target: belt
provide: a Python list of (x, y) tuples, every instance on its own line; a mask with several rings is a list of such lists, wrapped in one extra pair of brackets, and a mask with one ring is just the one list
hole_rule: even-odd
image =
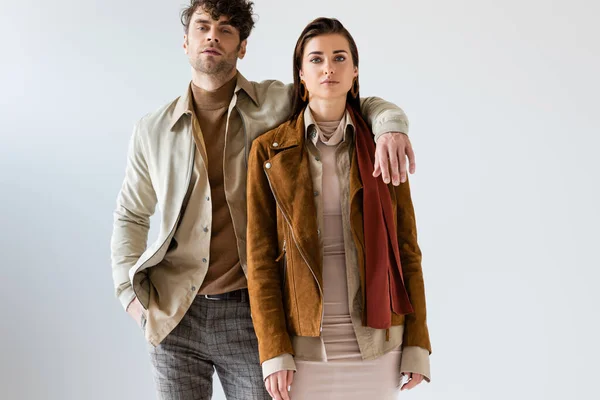
[(220, 294), (200, 295), (203, 298), (210, 300), (236, 300), (240, 302), (244, 301), (248, 299), (248, 290), (244, 288), (229, 292)]

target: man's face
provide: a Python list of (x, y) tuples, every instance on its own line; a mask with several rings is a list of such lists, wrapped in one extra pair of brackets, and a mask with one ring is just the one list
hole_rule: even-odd
[(247, 40), (240, 42), (239, 31), (230, 24), (228, 16), (220, 16), (219, 20), (215, 20), (201, 8), (199, 8), (192, 16), (189, 26), (188, 32), (184, 37), (184, 51), (188, 56), (190, 64), (196, 71), (209, 75), (228, 75), (236, 68), (237, 58), (241, 59), (245, 56)]

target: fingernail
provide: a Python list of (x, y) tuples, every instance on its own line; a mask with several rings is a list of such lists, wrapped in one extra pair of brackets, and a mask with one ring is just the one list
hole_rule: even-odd
[(398, 180), (394, 180), (393, 184), (396, 186), (400, 185), (399, 184), (399, 181)]

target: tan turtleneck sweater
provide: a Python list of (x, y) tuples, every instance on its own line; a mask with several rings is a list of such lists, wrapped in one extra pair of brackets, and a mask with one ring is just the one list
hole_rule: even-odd
[[(220, 88), (214, 91), (206, 91), (192, 84), (193, 112), (198, 124), (194, 124), (195, 156), (190, 186), (183, 204), (181, 218), (169, 250), (164, 259), (173, 268), (189, 268), (208, 261), (208, 270), (197, 294), (219, 294), (247, 287), (247, 282), (240, 263), (236, 245), (236, 238), (232, 220), (226, 200), (224, 186), (224, 170), (223, 161), (228, 110), (236, 85), (235, 77)], [(208, 178), (210, 185), (212, 209), (212, 226), (207, 226), (205, 217), (200, 212), (200, 204), (206, 200), (197, 188), (200, 173), (203, 173), (201, 152), (206, 151)], [(210, 234), (210, 258), (206, 260), (196, 253), (199, 246), (195, 246), (201, 236)]]

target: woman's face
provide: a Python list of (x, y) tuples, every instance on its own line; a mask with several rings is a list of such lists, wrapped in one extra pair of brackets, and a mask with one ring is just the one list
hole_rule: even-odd
[(317, 98), (330, 100), (341, 97), (345, 98), (353, 83), (354, 77), (358, 76), (358, 68), (354, 67), (348, 41), (342, 34), (328, 34), (315, 37), (309, 40), (305, 45), (303, 57), (301, 65), (300, 78), (304, 81), (311, 100)]

